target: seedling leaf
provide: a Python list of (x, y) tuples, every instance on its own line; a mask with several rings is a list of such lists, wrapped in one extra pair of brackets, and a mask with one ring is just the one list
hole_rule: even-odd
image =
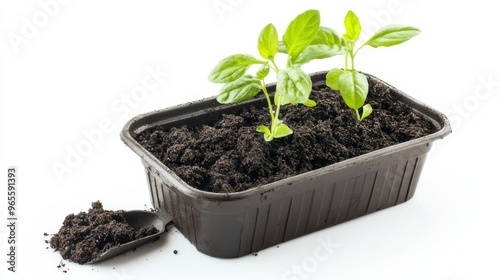
[(267, 59), (273, 59), (278, 51), (278, 35), (276, 29), (273, 24), (268, 24), (261, 32), (259, 36), (258, 45), (258, 50), (262, 58)]
[(285, 32), (283, 37), (283, 41), (289, 56), (292, 57), (292, 61), (296, 57), (312, 42), (318, 31), (320, 26), (320, 16), (319, 11), (315, 10), (309, 10), (297, 16), (288, 26)]
[(344, 21), (346, 32), (343, 37), (346, 41), (356, 41), (358, 40), (361, 33), (361, 25), (359, 19), (354, 12), (350, 11), (348, 11)]
[(278, 72), (277, 77), (278, 78), (276, 90), (288, 101), (295, 105), (300, 103), (304, 103), (308, 101), (312, 88), (312, 82), (310, 76), (298, 67), (290, 67), (285, 69)]
[(223, 104), (234, 103), (250, 99), (259, 93), (261, 89), (260, 81), (258, 78), (248, 75), (244, 75), (244, 76), (232, 82), (226, 84), (221, 88), (220, 92), (217, 97), (217, 101)]
[(315, 107), (318, 104), (313, 100), (309, 99), (309, 100), (302, 104), (305, 106), (311, 108)]
[(339, 90), (338, 82), (340, 75), (344, 73), (344, 70), (337, 68), (333, 68), (335, 69), (331, 69), (327, 74), (326, 79), (326, 85), (331, 88), (335, 90)]
[(296, 65), (302, 65), (311, 61), (315, 59), (322, 59), (345, 53), (345, 41), (332, 29), (325, 27), (320, 27), (320, 28), (316, 35), (310, 44), (299, 54), (297, 58), (293, 63)]
[(286, 46), (283, 41), (279, 41), (278, 46), (278, 52), (281, 53), (286, 54), (288, 53), (287, 50)]
[(257, 71), (256, 76), (258, 79), (263, 80), (268, 75), (270, 71), (270, 67), (267, 65), (262, 65), (260, 69)]
[(262, 133), (266, 136), (270, 136), (271, 134), (271, 133), (268, 127), (263, 125), (261, 125), (257, 127), (256, 131)]
[(368, 93), (368, 83), (367, 79), (365, 75), (355, 71), (350, 71), (343, 73), (339, 76), (338, 83), (339, 90), (345, 102), (349, 108), (356, 110), (363, 106)]
[(263, 64), (266, 62), (261, 61), (250, 55), (242, 54), (235, 54), (227, 57), (221, 60), (214, 68), (209, 75), (209, 81), (216, 83), (225, 83), (232, 82), (242, 77), (251, 65), (259, 64)]
[(362, 108), (362, 114), (359, 120), (360, 121), (364, 120), (363, 119), (367, 117), (371, 114), (373, 110), (370, 104), (365, 104)]
[(419, 29), (415, 27), (402, 25), (390, 25), (382, 28), (375, 33), (365, 44), (375, 48), (382, 46), (385, 47), (393, 46), (407, 41), (420, 33)]
[(293, 130), (289, 128), (286, 124), (282, 123), (280, 123), (276, 128), (275, 132), (273, 136), (275, 137), (273, 138), (278, 138), (285, 137), (289, 135), (293, 134)]

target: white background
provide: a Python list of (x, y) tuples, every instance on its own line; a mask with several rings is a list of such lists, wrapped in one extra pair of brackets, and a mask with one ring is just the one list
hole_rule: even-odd
[[(500, 23), (496, 6), (489, 0), (461, 1), (374, 0), (368, 1), (226, 0), (186, 1), (84, 1), (72, 0), (2, 1), (0, 5), (0, 182), (0, 212), (6, 224), (7, 166), (18, 166), (18, 260), (16, 273), (7, 272), (7, 226), (0, 226), (0, 273), (2, 279), (24, 279), (43, 276), (49, 279), (105, 279), (126, 280), (163, 278), (174, 279), (365, 279), (423, 279), (434, 280), (500, 279), (500, 237), (498, 165), (497, 113), (500, 91), (498, 28)], [(365, 37), (378, 26), (393, 23), (409, 24), (421, 28), (422, 33), (407, 43), (390, 48), (364, 49), (356, 60), (358, 69), (373, 74), (448, 115), (452, 123), (454, 133), (435, 144), (427, 160), (415, 197), (407, 203), (272, 247), (250, 256), (229, 260), (211, 258), (200, 253), (174, 228), (157, 242), (98, 265), (77, 265), (65, 261), (68, 274), (57, 268), (62, 257), (45, 246), (43, 232), (56, 233), (66, 214), (88, 210), (92, 201), (100, 199), (106, 209), (148, 209), (150, 202), (140, 159), (120, 141), (119, 133), (125, 122), (138, 114), (214, 95), (220, 87), (207, 81), (207, 74), (221, 58), (233, 53), (249, 53), (257, 56), (256, 41), (259, 31), (271, 21), (282, 35), (290, 19), (309, 8), (320, 9), (323, 24), (343, 33), (343, 17), (349, 9), (355, 10), (366, 28)], [(341, 66), (341, 57), (313, 62), (304, 69), (310, 72)], [(160, 73), (156, 80), (148, 80), (152, 87), (141, 95), (137, 91), (152, 70)], [(85, 155), (68, 163), (71, 152), (78, 148), (85, 149)], [(97, 131), (102, 135), (89, 147), (86, 135)], [(62, 174), (54, 171), (54, 166), (67, 166)]]

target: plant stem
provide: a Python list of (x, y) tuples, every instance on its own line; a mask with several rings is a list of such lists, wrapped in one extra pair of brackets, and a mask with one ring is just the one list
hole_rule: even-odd
[[(282, 95), (276, 92), (275, 93), (275, 94), (279, 94), (276, 106), (276, 111), (273, 110), (273, 107), (268, 93), (263, 80), (261, 80), (261, 87), (262, 87), (267, 100), (271, 117), (271, 127), (270, 129), (271, 133), (269, 141), (271, 141), (274, 137), (276, 128), (278, 124), (279, 119), (278, 118), (280, 110)], [(272, 57), (269, 59), (272, 63), (271, 68), (277, 73), (279, 72), (279, 68)]]
[(270, 114), (271, 115), (272, 123), (274, 123), (274, 112), (271, 101), (270, 97), (264, 82), (265, 81), (261, 80), (261, 87), (263, 92), (265, 96), (267, 101)]
[(278, 102), (279, 103), (275, 105), (277, 106), (276, 110), (272, 124), (271, 131), (271, 133), (273, 136), (276, 128), (277, 123), (279, 119), (278, 119), (280, 111), (282, 96), (283, 95), (279, 94)]
[(361, 117), (359, 113), (359, 109), (357, 109), (353, 110), (355, 111), (356, 115), (358, 121), (361, 121)]
[(345, 63), (344, 72), (347, 72), (348, 70), (348, 64), (349, 52), (348, 50), (345, 54)]
[(279, 72), (279, 69), (275, 62), (273, 58), (270, 59), (270, 60), (272, 63), (271, 68), (273, 68), (273, 69), (276, 73)]
[(355, 42), (349, 42), (348, 48), (348, 52), (347, 52), (350, 57), (351, 62), (351, 66), (350, 70), (353, 71), (355, 71), (354, 60), (356, 53), (355, 55), (354, 48)]
[(367, 44), (364, 44), (362, 45), (355, 51), (353, 56), (356, 56), (360, 49), (366, 45)]
[(351, 70), (354, 71), (355, 71), (354, 60), (354, 58), (355, 54), (351, 52), (350, 55), (351, 53)]

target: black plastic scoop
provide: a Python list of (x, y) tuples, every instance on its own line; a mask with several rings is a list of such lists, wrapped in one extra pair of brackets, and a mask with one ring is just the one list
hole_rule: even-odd
[(134, 228), (140, 228), (152, 225), (159, 231), (157, 233), (114, 247), (88, 262), (88, 264), (98, 263), (124, 253), (137, 247), (158, 239), (161, 234), (165, 232), (167, 226), (173, 224), (171, 217), (168, 214), (160, 212), (155, 212), (137, 210), (127, 211), (122, 213), (127, 223)]

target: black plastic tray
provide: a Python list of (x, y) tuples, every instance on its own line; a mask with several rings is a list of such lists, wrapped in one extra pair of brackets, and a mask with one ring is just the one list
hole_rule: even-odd
[[(370, 79), (379, 81), (387, 85), (398, 100), (409, 105), (432, 121), (439, 130), (435, 133), (416, 139), (382, 149), (296, 176), (241, 192), (226, 194), (210, 193), (193, 188), (187, 184), (139, 144), (132, 136), (148, 128), (158, 125), (169, 127), (184, 125), (195, 125), (210, 122), (249, 103), (256, 104), (260, 102), (264, 105), (264, 99), (253, 99), (242, 104), (220, 105), (214, 98), (210, 98), (137, 116), (128, 122), (122, 130), (121, 138), (129, 147), (139, 155), (144, 165), (153, 205), (161, 211), (165, 211), (173, 217), (174, 224), (183, 235), (201, 252), (211, 256), (225, 258), (239, 257), (336, 224), (405, 202), (413, 197), (427, 154), (435, 140), (440, 139), (451, 133), (451, 127), (445, 115), (416, 100), (373, 76), (368, 75)], [(320, 72), (310, 75), (314, 83), (324, 84), (326, 72)], [(269, 85), (269, 91), (274, 93), (275, 85)]]

